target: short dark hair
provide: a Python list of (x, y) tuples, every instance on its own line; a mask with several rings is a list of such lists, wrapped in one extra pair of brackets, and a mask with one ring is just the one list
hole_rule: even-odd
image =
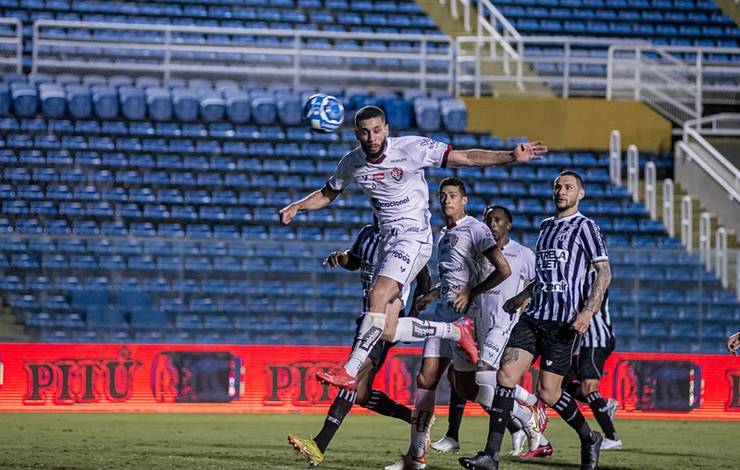
[(585, 185), (583, 179), (579, 174), (572, 170), (565, 170), (560, 172), (558, 176), (556, 177), (555, 181), (562, 176), (573, 176), (577, 181), (580, 188), (581, 190), (585, 189)]
[(467, 196), (465, 183), (461, 180), (457, 178), (453, 177), (446, 177), (440, 183), (439, 188), (440, 192), (444, 187), (449, 186), (454, 186), (459, 189), (463, 196)]
[(360, 109), (355, 113), (354, 120), (354, 124), (355, 128), (358, 128), (358, 123), (365, 120), (370, 119), (377, 117), (381, 117), (384, 123), (387, 122), (385, 114), (383, 110), (379, 107), (373, 105), (369, 105)]
[(504, 213), (507, 218), (509, 222), (513, 224), (513, 217), (511, 211), (507, 208), (503, 206), (499, 205), (492, 205), (486, 207), (483, 213), (483, 217), (485, 221), (485, 219), (489, 213), (496, 209), (500, 210)]

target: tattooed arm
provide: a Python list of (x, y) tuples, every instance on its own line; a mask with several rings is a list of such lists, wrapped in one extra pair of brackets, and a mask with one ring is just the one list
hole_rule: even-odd
[(600, 310), (604, 297), (606, 291), (611, 281), (611, 274), (610, 265), (608, 260), (601, 260), (591, 264), (596, 272), (596, 277), (589, 296), (586, 300), (583, 310), (578, 314), (572, 324), (572, 327), (581, 334), (585, 333), (594, 314)]

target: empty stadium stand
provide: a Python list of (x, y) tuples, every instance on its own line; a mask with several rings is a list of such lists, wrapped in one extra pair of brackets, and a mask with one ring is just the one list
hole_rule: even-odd
[[(358, 311), (360, 290), (356, 274), (331, 272), (320, 264), (329, 251), (349, 245), (360, 226), (370, 219), (368, 200), (357, 191), (349, 191), (326, 210), (300, 215), (295, 225), (280, 226), (275, 211), (290, 201), (323, 184), (339, 158), (356, 142), (351, 128), (332, 134), (315, 134), (300, 125), (300, 103), (308, 89), (266, 88), (226, 81), (162, 82), (153, 78), (6, 75), (0, 89), (3, 182), (0, 186), (0, 293), (5, 303), (35, 338), (51, 341), (225, 342), (345, 344)], [(597, 219), (608, 239), (615, 278), (609, 297), (621, 345), (626, 350), (719, 351), (723, 338), (738, 324), (740, 309), (733, 293), (727, 290), (654, 221), (650, 220), (643, 205), (632, 202), (626, 189), (609, 184), (608, 156), (592, 151), (554, 151), (536, 164), (506, 168), (428, 170), (433, 201), (438, 180), (453, 173), (465, 179), (473, 190), (467, 210), (477, 216), (489, 202), (506, 205), (515, 212), (516, 237), (530, 245), (535, 242), (539, 220), (553, 212), (549, 183), (562, 168), (573, 168), (585, 175), (588, 196), (581, 209)], [(342, 97), (350, 110), (374, 102), (387, 108), (397, 135), (422, 133), (460, 147), (507, 148), (522, 140), (463, 132), (466, 110), (448, 96), (413, 93), (372, 93), (359, 88), (331, 90)], [(670, 156), (644, 154), (664, 172), (671, 172)]]

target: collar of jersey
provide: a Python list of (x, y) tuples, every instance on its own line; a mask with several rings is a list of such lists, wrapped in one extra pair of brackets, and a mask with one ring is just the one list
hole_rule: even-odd
[(560, 223), (558, 222), (566, 221), (581, 215), (580, 211), (577, 211), (577, 212), (569, 216), (562, 218), (560, 218), (554, 217), (554, 221)]
[(445, 228), (449, 229), (453, 229), (465, 224), (470, 221), (467, 219), (471, 218), (471, 216), (467, 214), (465, 216), (460, 219), (456, 221), (454, 226), (448, 228), (445, 224)]

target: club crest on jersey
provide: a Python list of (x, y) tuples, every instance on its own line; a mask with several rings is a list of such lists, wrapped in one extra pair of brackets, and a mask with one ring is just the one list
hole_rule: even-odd
[(390, 172), (390, 176), (397, 182), (400, 182), (403, 177), (403, 171), (402, 169), (398, 167), (393, 167)]
[(456, 245), (459, 240), (459, 238), (458, 236), (453, 234), (450, 238), (450, 244), (453, 248)]
[(574, 224), (568, 224), (562, 228), (560, 233), (557, 235), (556, 239), (558, 242), (562, 242), (569, 238), (574, 229), (576, 228)]

